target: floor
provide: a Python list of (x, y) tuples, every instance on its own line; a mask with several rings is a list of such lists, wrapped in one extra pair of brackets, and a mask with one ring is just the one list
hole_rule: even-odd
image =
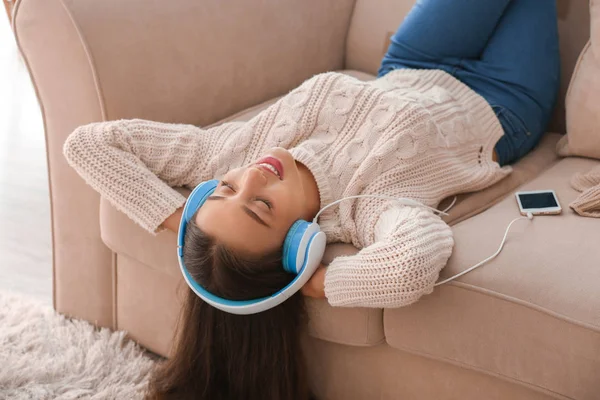
[(0, 290), (9, 290), (29, 295), (51, 304), (52, 300), (52, 264), (49, 196), (43, 124), (41, 114), (34, 91), (25, 66), (19, 55), (8, 20), (0, 9), (0, 82)]

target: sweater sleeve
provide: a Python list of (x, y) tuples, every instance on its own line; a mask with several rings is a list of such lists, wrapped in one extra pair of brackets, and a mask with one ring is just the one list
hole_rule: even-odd
[(392, 208), (382, 214), (375, 228), (375, 242), (364, 248), (355, 255), (335, 258), (327, 268), (325, 282), (325, 293), (331, 306), (342, 306), (388, 308), (405, 306), (416, 302), (421, 296), (431, 293), (440, 271), (446, 265), (454, 244), (450, 227), (431, 211), (416, 207), (401, 206)]
[(132, 220), (151, 233), (156, 233), (163, 221), (186, 202), (186, 198), (171, 187), (194, 185), (213, 176), (215, 163), (210, 163), (209, 155), (217, 153), (215, 147), (222, 144), (243, 125), (239, 123), (230, 123), (220, 127), (218, 132), (209, 132), (192, 125), (161, 123), (143, 120), (121, 120), (84, 125), (78, 128), (68, 137), (64, 145), (63, 152), (69, 164), (81, 175), (83, 179), (118, 209), (128, 215)]
[(309, 79), (247, 122), (227, 122), (211, 128), (203, 129), (192, 125), (164, 123), (136, 119), (94, 123), (77, 128), (66, 140), (63, 150), (68, 163), (83, 177), (85, 181), (116, 207), (149, 232), (155, 233), (166, 218), (185, 203), (186, 198), (172, 188), (179, 186), (194, 186), (203, 181), (217, 177), (232, 167), (256, 158), (267, 148), (278, 146), (292, 148), (311, 134), (319, 108), (314, 106), (328, 87), (342, 75), (335, 73), (324, 73)]

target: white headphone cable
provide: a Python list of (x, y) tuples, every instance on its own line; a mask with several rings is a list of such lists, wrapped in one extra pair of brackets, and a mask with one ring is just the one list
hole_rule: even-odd
[(453, 200), (449, 206), (441, 212), (444, 213), (445, 215), (449, 215), (447, 214), (446, 214), (455, 204), (457, 200), (457, 196), (454, 196)]
[[(423, 207), (429, 209), (438, 214), (447, 215), (447, 211), (453, 207), (457, 200), (457, 196), (454, 196), (454, 199), (448, 207), (442, 211), (423, 204), (415, 200), (406, 198), (397, 198), (392, 196), (380, 195), (356, 195), (343, 198), (333, 202), (322, 208), (313, 219), (313, 222), (316, 223), (319, 216), (323, 211), (347, 199), (368, 198), (376, 198), (395, 201), (408, 205)], [(460, 277), (487, 263), (499, 255), (506, 241), (510, 229), (515, 222), (522, 219), (533, 220), (533, 213), (528, 212), (526, 217), (519, 217), (512, 220), (506, 228), (502, 241), (497, 251), (489, 257), (461, 272), (442, 281), (436, 283), (434, 286), (438, 286), (447, 283)]]
[(524, 219), (533, 220), (533, 214), (529, 212), (526, 217), (520, 217), (516, 218), (511, 221), (506, 229), (504, 236), (500, 245), (498, 249), (494, 254), (471, 267), (461, 272), (442, 281), (436, 283), (434, 286), (438, 286), (444, 284), (470, 272), (475, 269), (481, 266), (495, 258), (501, 251), (505, 243), (510, 229), (513, 224), (514, 223), (519, 220)]
[[(431, 210), (435, 213), (444, 215), (448, 215), (445, 211), (441, 211), (435, 208), (428, 206), (417, 201), (412, 199), (406, 198), (399, 198), (391, 196), (381, 195), (356, 195), (342, 198), (331, 203), (322, 208), (316, 215), (312, 221), (316, 223), (319, 216), (323, 211), (343, 201), (348, 199), (367, 198), (376, 198), (388, 200), (397, 201), (403, 204), (413, 206), (423, 207)], [(454, 201), (451, 205), (454, 205)]]

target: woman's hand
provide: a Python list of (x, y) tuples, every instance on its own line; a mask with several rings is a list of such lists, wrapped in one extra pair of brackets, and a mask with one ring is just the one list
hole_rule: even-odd
[(164, 222), (162, 224), (163, 227), (176, 233), (178, 232), (183, 210), (183, 207), (179, 207), (173, 214), (166, 218)]
[(325, 293), (325, 277), (326, 267), (321, 264), (307, 283), (302, 287), (301, 291), (304, 296), (322, 299), (326, 298)]

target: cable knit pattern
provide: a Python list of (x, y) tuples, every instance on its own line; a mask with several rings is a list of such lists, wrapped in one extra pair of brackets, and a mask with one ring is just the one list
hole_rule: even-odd
[(339, 306), (359, 306), (367, 304), (372, 307), (396, 307), (408, 305), (415, 302), (423, 295), (431, 293), (441, 271), (450, 256), (453, 245), (451, 228), (439, 217), (427, 210), (409, 207), (393, 207), (382, 214), (375, 228), (375, 243), (361, 251), (360, 256), (338, 257), (328, 266), (327, 276), (326, 295), (330, 302)]
[[(492, 159), (493, 147), (502, 135), (502, 128), (488, 103), (464, 84), (441, 70), (396, 70), (374, 81), (366, 82), (338, 73), (325, 73), (313, 77), (247, 122), (232, 122), (208, 129), (188, 125), (129, 120), (90, 124), (79, 128), (67, 139), (63, 150), (68, 162), (96, 190), (149, 232), (155, 233), (166, 218), (186, 201), (172, 186), (194, 186), (205, 180), (221, 178), (228, 170), (254, 162), (269, 148), (279, 146), (289, 149), (294, 158), (308, 167), (317, 182), (322, 207), (339, 198), (360, 194), (377, 194), (413, 198), (435, 208), (443, 198), (459, 193), (480, 190), (495, 183), (511, 172), (510, 167), (501, 168)], [(323, 212), (319, 222), (329, 241), (351, 243), (361, 250), (355, 256), (334, 259), (326, 272), (325, 291), (330, 303), (337, 306), (395, 307), (409, 304), (431, 291), (440, 271), (450, 255), (453, 243), (449, 227), (431, 212), (377, 199), (347, 200)], [(391, 218), (396, 222), (385, 225), (377, 222)]]
[(574, 201), (570, 203), (570, 207), (579, 214), (583, 216), (594, 217), (600, 218), (600, 165), (585, 173), (578, 173), (574, 175), (571, 181), (572, 187), (582, 193)]

